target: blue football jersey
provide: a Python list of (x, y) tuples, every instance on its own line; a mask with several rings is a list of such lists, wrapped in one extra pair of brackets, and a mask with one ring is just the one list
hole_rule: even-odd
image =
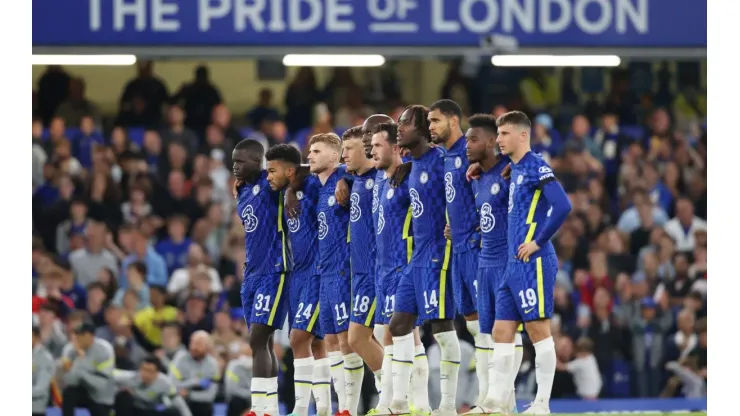
[(508, 260), (507, 244), (508, 198), (509, 181), (501, 176), (501, 172), (509, 163), (509, 159), (503, 159), (486, 172), (482, 172), (479, 180), (472, 181), (475, 194), (476, 208), (478, 212), (481, 237), (481, 250), (479, 254), (479, 267), (505, 267)]
[(337, 169), (320, 188), (317, 208), (319, 251), (317, 268), (322, 275), (331, 274), (343, 274), (349, 276), (350, 271), (349, 262), (349, 243), (348, 245), (350, 211), (348, 207), (343, 207), (337, 203), (335, 195), (337, 181), (344, 177), (345, 172), (341, 169)]
[(444, 170), (445, 196), (447, 203), (447, 214), (450, 227), (453, 248), (458, 254), (480, 246), (481, 234), (477, 231), (478, 225), (478, 214), (470, 208), (476, 204), (471, 183), (467, 181), (466, 174), (469, 164), (466, 152), (466, 141), (464, 136), (455, 142), (451, 148), (447, 150), (444, 163)]
[[(543, 226), (550, 213), (550, 206), (542, 197), (542, 186), (548, 182), (556, 180), (551, 168), (540, 155), (529, 152), (517, 163), (512, 162), (511, 179), (509, 187), (508, 224), (508, 250), (510, 258), (516, 257), (519, 245), (533, 240), (538, 226)], [(548, 242), (530, 257), (530, 262), (539, 257), (554, 253), (554, 248), (551, 241)]]
[(348, 239), (350, 246), (350, 253), (352, 273), (362, 273), (366, 274), (375, 271), (376, 244), (372, 211), (373, 201), (373, 192), (377, 170), (373, 168), (362, 175), (355, 176), (350, 193), (350, 225)]
[(444, 150), (438, 147), (429, 150), (419, 158), (414, 158), (409, 178), (409, 194), (412, 213), (412, 222), (414, 233), (414, 247), (411, 264), (415, 267), (439, 267), (448, 268), (451, 254), (451, 244), (444, 236), (444, 229), (446, 221), (445, 189), (444, 182)]
[(319, 178), (315, 175), (309, 175), (304, 181), (302, 188), (296, 192), (296, 196), (299, 201), (300, 207), (300, 213), (298, 217), (294, 219), (288, 218), (286, 213), (285, 221), (288, 227), (293, 252), (294, 264), (294, 272), (299, 273), (312, 273), (316, 271), (316, 266), (318, 247), (318, 226), (317, 211), (316, 211), (321, 185)]
[(283, 204), (282, 193), (274, 191), (270, 188), (267, 179), (267, 172), (263, 170), (254, 183), (247, 183), (239, 187), (237, 209), (243, 224), (245, 232), (246, 262), (246, 275), (261, 275), (279, 273), (291, 271), (293, 259), (289, 240), (284, 228), (283, 215)]
[(413, 252), (413, 238), (411, 201), (409, 196), (408, 177), (397, 188), (392, 187), (389, 180), (384, 179), (378, 192), (378, 201), (376, 229), (377, 241), (378, 265), (384, 269), (404, 266), (410, 262)]

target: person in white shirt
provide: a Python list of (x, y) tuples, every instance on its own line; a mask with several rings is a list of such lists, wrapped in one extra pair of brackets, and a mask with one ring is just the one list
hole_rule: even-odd
[(676, 201), (676, 217), (668, 221), (664, 228), (667, 234), (671, 236), (676, 243), (676, 251), (685, 252), (693, 251), (696, 245), (695, 233), (698, 231), (707, 231), (707, 222), (694, 215), (694, 207), (693, 203), (689, 198), (681, 197)]
[(589, 338), (583, 337), (576, 341), (576, 358), (568, 363), (558, 363), (559, 369), (570, 372), (573, 376), (577, 395), (582, 398), (592, 400), (598, 399), (603, 383), (596, 359), (592, 352), (593, 350), (593, 342)]
[(192, 277), (198, 272), (203, 272), (207, 273), (211, 281), (211, 285), (210, 289), (212, 293), (220, 293), (222, 289), (222, 283), (219, 275), (215, 268), (206, 265), (205, 260), (205, 254), (200, 245), (193, 243), (189, 246), (188, 253), (188, 263), (187, 267), (181, 268), (174, 271), (171, 276), (167, 286), (167, 292), (170, 294), (176, 294), (188, 288)]

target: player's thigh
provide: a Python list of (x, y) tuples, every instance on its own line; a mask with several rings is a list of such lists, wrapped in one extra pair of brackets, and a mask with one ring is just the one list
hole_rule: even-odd
[(292, 318), (295, 317), (298, 312), (299, 306), (301, 302), (300, 298), (306, 284), (311, 276), (309, 273), (304, 272), (300, 273), (295, 272), (291, 274), (289, 293), (289, 314), (291, 323), (292, 325)]
[(477, 286), (478, 290), (477, 301), (478, 314), (481, 333), (489, 334), (492, 332), (495, 314), (495, 284), (496, 278), (495, 274), (498, 269), (490, 267), (479, 267), (477, 274)]
[(512, 264), (515, 268), (517, 276), (507, 281), (517, 304), (522, 321), (526, 322), (543, 319), (548, 319), (552, 317), (554, 305), (553, 295), (555, 278), (557, 271), (557, 258), (553, 255), (539, 257), (528, 262), (517, 262)]
[(256, 283), (256, 277), (250, 276), (245, 275), (241, 285), (240, 291), (240, 295), (242, 304), (242, 311), (245, 322), (249, 323), (251, 318), (252, 307), (254, 299), (254, 288), (253, 283)]
[(330, 279), (330, 286), (328, 289), (328, 305), (332, 311), (335, 333), (337, 334), (348, 331), (351, 313), (351, 280), (347, 276), (337, 275)]
[(376, 324), (383, 325), (388, 325), (394, 312), (397, 301), (397, 294), (399, 286), (402, 280), (409, 272), (409, 266), (404, 266), (380, 270), (379, 271), (378, 285), (379, 289), (377, 293), (378, 297), (378, 309), (380, 313), (376, 315), (379, 319), (376, 319)]
[[(394, 300), (394, 312), (398, 312), (421, 316), (422, 311), (417, 300), (417, 290), (415, 286), (414, 275), (412, 271), (412, 267), (408, 266), (403, 269), (394, 295), (392, 295)], [(386, 291), (386, 295), (389, 295), (390, 291)]]
[(416, 267), (411, 269), (416, 283), (417, 281), (417, 299), (420, 308), (423, 312), (424, 320), (450, 320), (455, 318), (456, 310), (452, 285), (451, 271), (440, 267), (436, 268), (424, 268)]
[(333, 281), (325, 276), (322, 276), (321, 280), (319, 310), (319, 323), (321, 330), (324, 335), (333, 335), (337, 334), (334, 316), (335, 316), (334, 309), (332, 305), (332, 291)]
[(517, 279), (512, 262), (507, 264), (505, 271), (502, 274), (501, 280), (498, 284), (494, 284), (494, 305), (495, 321), (521, 321), (520, 312), (511, 286), (510, 281)]
[(291, 328), (302, 330), (311, 333), (316, 336), (320, 336), (320, 324), (319, 320), (320, 312), (320, 276), (314, 275), (305, 278), (302, 289), (295, 302), (295, 310), (293, 314), (290, 318), (292, 322)]
[(352, 276), (352, 311), (351, 322), (368, 327), (372, 327), (375, 322), (375, 315), (377, 307), (377, 302), (375, 286), (375, 276), (372, 274), (361, 274), (359, 273)]
[(249, 323), (252, 324), (257, 323), (280, 329), (281, 329), (289, 311), (289, 276), (285, 273), (277, 273), (267, 275), (255, 276), (251, 284), (253, 288), (250, 318)]
[(453, 266), (451, 275), (454, 300), (458, 310), (461, 315), (466, 316), (473, 314), (478, 310), (476, 298), (478, 289), (477, 274), (478, 250), (473, 249), (466, 252), (458, 253), (453, 255)]

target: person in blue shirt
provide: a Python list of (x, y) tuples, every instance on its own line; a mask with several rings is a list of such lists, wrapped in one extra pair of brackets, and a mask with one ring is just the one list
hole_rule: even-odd
[[(477, 114), (470, 117), (468, 121), (470, 127), (466, 133), (466, 152), (469, 162), (480, 166), (480, 176), (472, 182), (475, 204), (478, 215), (481, 238), (477, 269), (477, 307), (480, 323), (480, 331), (484, 342), (480, 346), (476, 344), (476, 366), (481, 360), (487, 364), (493, 353), (493, 343), (492, 334), (495, 312), (495, 293), (503, 278), (507, 262), (507, 245), (508, 199), (509, 179), (502, 174), (509, 163), (509, 158), (496, 153), (496, 118), (487, 114)], [(476, 406), (465, 414), (488, 414), (495, 413), (495, 404), (491, 402), (494, 393), (488, 380), (491, 369), (486, 368), (486, 375), (479, 378), (479, 398)], [(523, 357), (522, 338), (518, 331), (515, 338), (515, 368), (519, 368)], [(515, 394), (511, 394), (505, 410), (515, 410)], [(510, 389), (513, 393), (513, 384)]]
[(480, 249), (481, 234), (478, 228), (478, 216), (475, 210), (470, 208), (476, 205), (471, 183), (466, 180), (466, 172), (469, 165), (466, 139), (461, 130), (462, 110), (456, 102), (444, 98), (430, 105), (429, 119), (432, 140), (446, 149), (444, 164), (444, 176), (447, 219), (453, 251), (451, 270), (453, 291), (458, 312), (464, 317), (467, 329), (474, 338), (476, 359), (475, 365), (479, 388), (479, 395), (476, 403), (480, 404), (485, 397), (484, 389), (488, 384), (488, 356), (490, 331), (482, 332), (480, 327), (477, 300), (479, 283), (477, 279), (478, 258)]
[(269, 149), (264, 156), (267, 162), (267, 180), (272, 190), (289, 192), (289, 185), (301, 183), (295, 195), (299, 203), (297, 217), (291, 218), (284, 212), (284, 219), (288, 228), (293, 255), (294, 262), (290, 288), (290, 344), (294, 354), (295, 406), (291, 415), (300, 416), (307, 416), (312, 390), (316, 398), (318, 414), (328, 414), (330, 403), (330, 368), (318, 320), (319, 313), (320, 279), (316, 266), (318, 247), (318, 223), (316, 208), (321, 185), (317, 176), (311, 175), (302, 180), (298, 170), (301, 166), (301, 154), (294, 146), (286, 144), (278, 144)]
[(124, 289), (128, 288), (128, 284), (126, 275), (126, 271), (131, 263), (139, 261), (146, 263), (147, 273), (146, 280), (149, 285), (156, 285), (167, 286), (169, 278), (165, 261), (155, 250), (151, 245), (149, 241), (149, 236), (145, 230), (137, 228), (134, 232), (133, 245), (134, 249), (132, 254), (127, 257), (122, 261), (119, 282), (119, 287)]
[(346, 395), (347, 402), (345, 408), (352, 415), (357, 414), (364, 375), (364, 362), (378, 377), (381, 369), (383, 357), (383, 349), (373, 336), (377, 303), (375, 288), (376, 272), (375, 268), (376, 258), (375, 230), (372, 207), (373, 195), (377, 173), (373, 159), (367, 157), (364, 148), (362, 126), (356, 126), (345, 131), (342, 137), (343, 157), (348, 172), (354, 173), (350, 195), (350, 216), (348, 240), (350, 249), (352, 308), (349, 331), (349, 345), (353, 352), (344, 356)]
[(180, 268), (186, 267), (187, 261), (188, 250), (192, 240), (186, 236), (189, 222), (187, 217), (181, 215), (177, 215), (169, 218), (167, 226), (168, 238), (161, 241), (154, 247), (157, 253), (164, 258), (167, 264), (168, 275), (172, 275), (174, 271)]
[(292, 269), (293, 258), (283, 216), (283, 193), (272, 190), (267, 180), (267, 172), (261, 168), (265, 151), (261, 143), (247, 139), (237, 143), (232, 154), (233, 168), (237, 198), (237, 212), (244, 226), (246, 257), (241, 294), (245, 320), (250, 330), (250, 344), (254, 359), (254, 376), (251, 387), (254, 408), (264, 409), (265, 413), (275, 415), (278, 411), (277, 387), (278, 365), (274, 351), (271, 347), (274, 331), (283, 327), (289, 308), (289, 274)]
[(338, 203), (335, 194), (337, 182), (345, 176), (345, 169), (340, 169), (341, 140), (335, 133), (315, 134), (309, 141), (310, 148), (308, 158), (311, 172), (317, 176), (321, 183), (317, 207), (318, 229), (318, 251), (317, 269), (321, 276), (319, 320), (325, 339), (331, 366), (331, 375), (339, 403), (339, 411), (346, 410), (346, 403), (343, 355), (347, 355), (352, 353), (348, 340), (349, 321), (351, 312), (351, 282), (348, 238), (350, 210)]
[(523, 112), (513, 111), (503, 115), (497, 120), (498, 136), (496, 141), (504, 155), (511, 159), (508, 211), (507, 252), (508, 260), (503, 280), (495, 295), (494, 353), (491, 365), (494, 369), (493, 386), (494, 396), (493, 401), (496, 406), (503, 406), (519, 369), (515, 369), (515, 336), (519, 323), (523, 322), (535, 349), (535, 364), (538, 387), (536, 397), (526, 414), (549, 414), (549, 401), (556, 368), (556, 358), (550, 323), (554, 306), (554, 290), (558, 261), (551, 239), (563, 223), (572, 208), (566, 193), (555, 177), (551, 168), (541, 156), (532, 152), (530, 139), (531, 121)]
[[(393, 353), (393, 339), (387, 327), (390, 322), (395, 306), (395, 295), (400, 281), (409, 271), (408, 265), (413, 253), (412, 211), (407, 178), (394, 188), (389, 179), (402, 164), (401, 149), (398, 143), (398, 126), (393, 122), (379, 124), (373, 129), (371, 154), (378, 172), (373, 190), (372, 212), (374, 216), (377, 258), (376, 265), (376, 295), (377, 299), (376, 324), (384, 328), (382, 339), (385, 352), (382, 363), (378, 401), (374, 413), (388, 412), (391, 402), (393, 387), (392, 365)], [(425, 415), (430, 413), (428, 387), (429, 369), (425, 348), (420, 339), (418, 324), (414, 331), (415, 352), (413, 362), (413, 375), (411, 379), (411, 392), (409, 400), (410, 411), (415, 415)]]
[[(450, 274), (452, 247), (444, 235), (446, 219), (444, 172), (444, 149), (430, 146), (429, 110), (421, 105), (413, 105), (406, 108), (398, 119), (398, 145), (408, 150), (412, 158), (408, 181), (414, 239), (414, 244), (409, 273), (402, 277), (395, 295), (395, 309), (389, 325), (394, 345), (393, 353), (394, 395), (387, 414), (403, 414), (409, 412), (408, 391), (414, 355), (413, 327), (418, 317), (431, 322), (432, 333), (440, 346), (441, 354), (440, 377), (441, 400), (439, 409), (435, 412), (440, 416), (456, 416), (456, 392), (461, 353), (454, 321), (456, 313)], [(395, 185), (401, 182), (397, 180), (399, 175), (394, 174)]]

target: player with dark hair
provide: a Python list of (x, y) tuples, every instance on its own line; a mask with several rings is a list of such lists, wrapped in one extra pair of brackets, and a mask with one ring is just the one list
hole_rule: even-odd
[(493, 343), (489, 331), (483, 333), (480, 327), (477, 303), (477, 297), (480, 283), (477, 278), (478, 259), (481, 239), (478, 216), (475, 210), (470, 208), (476, 205), (471, 183), (466, 180), (466, 172), (468, 168), (467, 143), (461, 129), (462, 111), (457, 103), (447, 98), (431, 104), (428, 118), (433, 141), (445, 147), (446, 151), (444, 162), (444, 178), (448, 234), (452, 242), (453, 252), (451, 270), (455, 302), (459, 312), (465, 319), (467, 329), (474, 338), (475, 344), (475, 361), (479, 390), (476, 404), (481, 404), (487, 394), (488, 378), (488, 359)]
[[(477, 307), (479, 312), (480, 332), (490, 344), (489, 357), (493, 354), (492, 332), (494, 320), (495, 293), (502, 279), (507, 262), (507, 217), (509, 180), (502, 176), (502, 171), (509, 163), (509, 158), (496, 153), (496, 139), (497, 129), (495, 116), (487, 114), (476, 114), (469, 118), (469, 128), (466, 134), (466, 154), (469, 162), (479, 164), (481, 168), (481, 176), (472, 182), (476, 208), (478, 213), (481, 238), (481, 249), (478, 257), (477, 274)], [(495, 409), (491, 399), (493, 395), (492, 383), (486, 383), (481, 388), (478, 404), (465, 414), (491, 414), (506, 410), (516, 412), (516, 403), (512, 385), (510, 389), (512, 393), (506, 407), (502, 409)], [(515, 366), (517, 370), (521, 364), (523, 350), (521, 334), (516, 333)], [(486, 369), (492, 378), (493, 369)]]
[[(412, 225), (412, 217), (407, 179), (394, 188), (388, 179), (402, 163), (401, 149), (398, 145), (398, 127), (394, 122), (378, 124), (373, 130), (371, 142), (372, 148), (371, 152), (378, 174), (373, 193), (372, 209), (374, 216), (378, 255), (377, 262), (376, 294), (378, 301), (376, 317), (376, 326), (382, 327), (382, 338), (385, 352), (383, 360), (378, 404), (367, 414), (389, 412), (393, 388), (392, 366), (393, 352), (393, 339), (387, 328), (394, 310), (396, 291), (401, 277), (408, 272), (408, 263), (411, 259), (413, 246)], [(429, 371), (425, 348), (420, 341), (418, 325), (414, 330), (415, 349), (411, 379), (411, 393), (409, 397), (410, 412), (414, 415), (426, 415), (430, 413), (428, 390)]]
[(259, 142), (247, 139), (238, 143), (232, 152), (233, 172), (236, 178), (237, 210), (245, 229), (246, 263), (241, 293), (244, 316), (250, 331), (250, 344), (254, 359), (254, 376), (251, 387), (254, 411), (274, 415), (278, 412), (277, 388), (278, 362), (272, 347), (274, 331), (282, 327), (289, 309), (289, 274), (292, 269), (293, 259), (283, 216), (283, 193), (272, 190), (267, 180), (267, 172), (261, 168), (265, 149)]
[(451, 244), (444, 236), (445, 213), (444, 196), (444, 149), (431, 147), (427, 107), (419, 105), (413, 105), (406, 108), (398, 120), (398, 146), (408, 149), (413, 160), (408, 180), (414, 238), (414, 246), (408, 274), (402, 276), (396, 292), (396, 302), (390, 326), (394, 346), (393, 353), (393, 398), (389, 411), (391, 415), (409, 413), (408, 391), (414, 355), (413, 329), (418, 316), (431, 323), (432, 331), (441, 349), (440, 388), (442, 396), (439, 409), (435, 412), (441, 416), (456, 415), (456, 394), (460, 354), (460, 345), (454, 325), (455, 309), (449, 273), (451, 257)]
[(318, 221), (316, 212), (319, 190), (321, 185), (317, 176), (309, 175), (302, 182), (299, 173), (301, 166), (301, 154), (293, 145), (279, 144), (267, 150), (265, 157), (267, 162), (267, 180), (272, 190), (289, 192), (288, 188), (292, 183), (294, 188), (299, 189), (295, 193), (300, 209), (296, 217), (291, 219), (285, 212), (285, 220), (289, 232), (294, 261), (290, 290), (290, 312), (289, 319), (291, 326), (290, 343), (294, 356), (294, 373), (295, 405), (291, 415), (307, 416), (312, 390), (317, 404), (318, 415), (328, 415), (330, 408), (330, 368), (318, 320), (319, 312), (320, 276), (316, 268), (318, 245)]
[(335, 133), (323, 133), (312, 136), (309, 142), (310, 149), (308, 157), (311, 172), (318, 176), (321, 183), (316, 211), (318, 220), (318, 250), (317, 269), (321, 275), (319, 320), (325, 339), (330, 361), (332, 381), (339, 401), (339, 412), (346, 411), (345, 376), (343, 355), (352, 354), (348, 339), (349, 320), (351, 311), (351, 286), (349, 250), (347, 239), (349, 224), (349, 209), (338, 204), (335, 196), (336, 184), (345, 174), (346, 170), (339, 164), (342, 150), (341, 140)]
[(572, 207), (567, 195), (555, 177), (551, 167), (538, 155), (532, 152), (530, 138), (531, 122), (523, 112), (513, 111), (503, 115), (497, 120), (498, 134), (496, 141), (502, 153), (511, 159), (511, 166), (509, 191), (507, 244), (508, 262), (503, 280), (495, 295), (494, 352), (492, 363), (494, 370), (493, 387), (495, 407), (504, 407), (518, 370), (515, 366), (515, 336), (519, 323), (523, 321), (528, 334), (534, 345), (536, 376), (538, 387), (535, 400), (525, 414), (549, 414), (549, 402), (556, 366), (556, 358), (550, 323), (554, 306), (554, 288), (558, 262), (551, 238), (563, 223)]
[(373, 337), (377, 304), (375, 288), (375, 271), (376, 255), (375, 230), (372, 212), (373, 191), (377, 174), (373, 160), (366, 157), (363, 141), (362, 127), (358, 126), (346, 130), (342, 137), (343, 157), (348, 172), (353, 172), (350, 201), (350, 219), (347, 237), (350, 249), (352, 307), (349, 331), (349, 346), (353, 352), (344, 356), (346, 396), (347, 403), (345, 409), (352, 415), (356, 416), (361, 394), (362, 382), (364, 378), (364, 364), (366, 363), (378, 379), (380, 375), (383, 357), (382, 347)]

